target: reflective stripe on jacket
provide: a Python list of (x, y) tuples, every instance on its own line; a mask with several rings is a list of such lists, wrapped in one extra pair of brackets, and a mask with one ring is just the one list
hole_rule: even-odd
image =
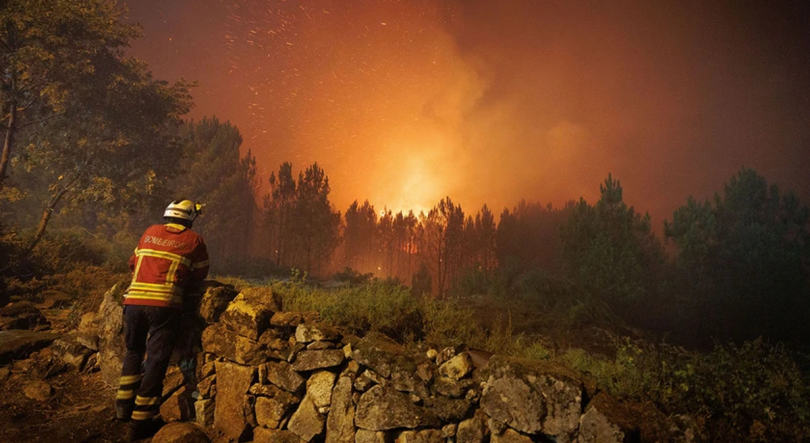
[(129, 261), (129, 266), (133, 273), (133, 278), (124, 300), (124, 305), (145, 305), (182, 308), (183, 289), (191, 282), (204, 280), (208, 274), (209, 260), (205, 244), (200, 236), (191, 230), (181, 225), (170, 223), (165, 225), (153, 225), (145, 231)]

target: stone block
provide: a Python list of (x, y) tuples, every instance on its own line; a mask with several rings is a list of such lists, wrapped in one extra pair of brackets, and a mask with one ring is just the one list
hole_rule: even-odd
[(629, 411), (606, 393), (599, 393), (588, 405), (579, 422), (579, 432), (578, 443), (636, 443), (640, 441), (640, 437), (638, 427)]
[(342, 350), (336, 349), (329, 349), (325, 350), (305, 350), (298, 353), (295, 360), (292, 365), (293, 370), (301, 372), (333, 367), (340, 365), (345, 359)]
[(326, 443), (354, 443), (356, 430), (354, 422), (355, 416), (355, 408), (352, 398), (352, 380), (350, 375), (343, 375), (339, 377), (332, 390), (330, 412), (327, 419), (326, 430)]
[(324, 370), (320, 370), (313, 373), (307, 381), (307, 389), (306, 393), (310, 397), (317, 408), (328, 407), (331, 403), (332, 389), (334, 385), (336, 377), (335, 373)]
[(293, 393), (299, 390), (305, 383), (305, 379), (299, 375), (289, 363), (283, 362), (270, 362), (266, 364), (266, 373), (267, 381), (285, 390)]
[(318, 412), (317, 407), (309, 396), (306, 396), (299, 405), (297, 410), (292, 415), (288, 424), (288, 429), (297, 435), (303, 440), (309, 442), (316, 436), (321, 434), (324, 429), (326, 418)]
[(355, 436), (355, 443), (390, 443), (392, 440), (390, 434), (386, 432), (380, 431), (373, 431), (362, 429), (357, 429)]
[(535, 434), (542, 433), (560, 443), (566, 443), (572, 441), (577, 430), (582, 409), (582, 400), (584, 389), (581, 379), (569, 369), (553, 363), (495, 356), (489, 362), (490, 375), (483, 392), (481, 400), (481, 408), (491, 417), (522, 433)]
[(407, 396), (393, 389), (376, 385), (363, 394), (358, 402), (355, 423), (360, 428), (375, 431), (380, 431), (398, 428), (436, 427), (441, 425), (439, 419), (430, 411), (412, 403)]
[(301, 323), (296, 328), (295, 337), (297, 342), (304, 343), (309, 343), (317, 341), (336, 341), (340, 340), (342, 336), (340, 332), (335, 328), (326, 324), (316, 323)]
[(462, 379), (473, 370), (473, 363), (471, 358), (468, 353), (462, 352), (448, 360), (439, 367), (439, 375), (456, 380)]
[(214, 425), (215, 404), (215, 400), (211, 399), (200, 399), (195, 402), (195, 414), (196, 422), (201, 426), (206, 427), (210, 427)]
[(288, 430), (266, 429), (268, 428), (257, 427), (259, 428), (254, 429), (253, 443), (303, 443), (304, 441), (294, 433)]
[(244, 409), (245, 397), (253, 383), (255, 368), (228, 362), (216, 362), (217, 382), (217, 393), (215, 407), (214, 425), (228, 438), (239, 439), (245, 432), (248, 424)]
[(230, 302), (236, 297), (237, 293), (231, 286), (220, 286), (208, 288), (202, 296), (199, 306), (199, 312), (200, 316), (206, 323), (210, 324), (218, 322), (222, 313), (226, 310)]

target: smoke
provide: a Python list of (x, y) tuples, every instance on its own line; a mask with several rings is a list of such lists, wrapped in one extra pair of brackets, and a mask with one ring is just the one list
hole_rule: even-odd
[[(143, 1), (131, 3), (133, 19), (143, 22), (147, 38), (132, 49), (159, 73), (201, 79), (195, 116), (218, 114), (238, 125), (265, 175), (288, 159), (301, 169), (317, 160), (329, 173), (336, 207), (344, 210), (354, 198), (395, 209), (427, 209), (447, 194), (471, 212), (486, 203), (497, 211), (524, 198), (557, 204), (582, 196), (591, 201), (598, 198), (598, 186), (610, 171), (623, 182), (626, 201), (661, 221), (690, 196), (708, 197), (742, 166), (753, 167), (773, 182), (810, 198), (808, 147), (810, 143), (810, 34), (806, 32), (807, 6), (798, 2), (578, 1), (511, 0), (502, 2), (472, 0), (356, 1), (207, 1), (204, 8), (188, 0), (173, 0), (156, 16)], [(172, 48), (164, 43), (173, 32)]]

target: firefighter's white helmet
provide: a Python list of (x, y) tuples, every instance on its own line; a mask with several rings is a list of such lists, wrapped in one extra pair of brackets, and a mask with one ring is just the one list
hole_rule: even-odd
[(163, 217), (170, 217), (193, 221), (196, 219), (197, 215), (201, 214), (202, 205), (193, 202), (189, 200), (176, 200), (169, 204), (164, 212)]

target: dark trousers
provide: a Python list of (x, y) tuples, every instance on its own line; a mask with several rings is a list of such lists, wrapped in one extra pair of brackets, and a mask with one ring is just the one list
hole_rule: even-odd
[(117, 394), (116, 407), (117, 416), (121, 419), (148, 420), (156, 415), (160, 407), (163, 383), (177, 335), (180, 311), (172, 308), (136, 305), (125, 305), (124, 310), (124, 327), (127, 352), (123, 362), (122, 373)]

